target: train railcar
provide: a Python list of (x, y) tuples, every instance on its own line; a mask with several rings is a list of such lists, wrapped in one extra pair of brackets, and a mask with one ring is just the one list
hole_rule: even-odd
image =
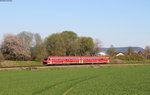
[(95, 56), (90, 56), (88, 57), (84, 56), (80, 57), (82, 56), (77, 56), (75, 57), (47, 57), (43, 59), (43, 64), (83, 64), (87, 63), (85, 64), (90, 63), (109, 63), (109, 57), (105, 57)]

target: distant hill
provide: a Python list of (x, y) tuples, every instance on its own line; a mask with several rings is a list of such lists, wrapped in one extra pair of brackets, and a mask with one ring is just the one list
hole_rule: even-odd
[[(127, 51), (129, 47), (115, 47), (115, 50), (118, 52), (126, 52)], [(134, 50), (134, 52), (139, 52), (140, 51), (144, 52), (144, 49), (140, 47), (132, 47)], [(105, 52), (110, 48), (102, 48), (102, 51)]]

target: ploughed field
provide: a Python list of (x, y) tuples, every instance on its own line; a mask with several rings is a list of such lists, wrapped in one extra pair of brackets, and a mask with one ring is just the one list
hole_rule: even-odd
[(98, 67), (68, 68), (58, 68), (48, 69), (28, 70), (10, 70), (0, 71), (0, 95), (150, 95), (150, 65), (138, 65), (136, 66), (114, 66), (102, 67)]

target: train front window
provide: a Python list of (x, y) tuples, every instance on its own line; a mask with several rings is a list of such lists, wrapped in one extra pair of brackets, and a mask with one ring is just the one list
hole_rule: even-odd
[(48, 60), (47, 56), (45, 59), (44, 57), (44, 60)]

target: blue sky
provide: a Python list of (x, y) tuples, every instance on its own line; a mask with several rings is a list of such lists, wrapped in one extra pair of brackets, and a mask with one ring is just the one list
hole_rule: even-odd
[(29, 31), (34, 33), (38, 33), (44, 38), (52, 34), (52, 33), (56, 33), (61, 32), (67, 30), (75, 32), (80, 36), (88, 36), (94, 39), (98, 39), (102, 41), (103, 47), (110, 47), (110, 45), (114, 45), (115, 47), (130, 46), (139, 46), (144, 48), (146, 45), (150, 45), (150, 0), (12, 0), (12, 2), (0, 2), (0, 38), (2, 42), (3, 35), (8, 33), (15, 34), (19, 33), (23, 31)]

